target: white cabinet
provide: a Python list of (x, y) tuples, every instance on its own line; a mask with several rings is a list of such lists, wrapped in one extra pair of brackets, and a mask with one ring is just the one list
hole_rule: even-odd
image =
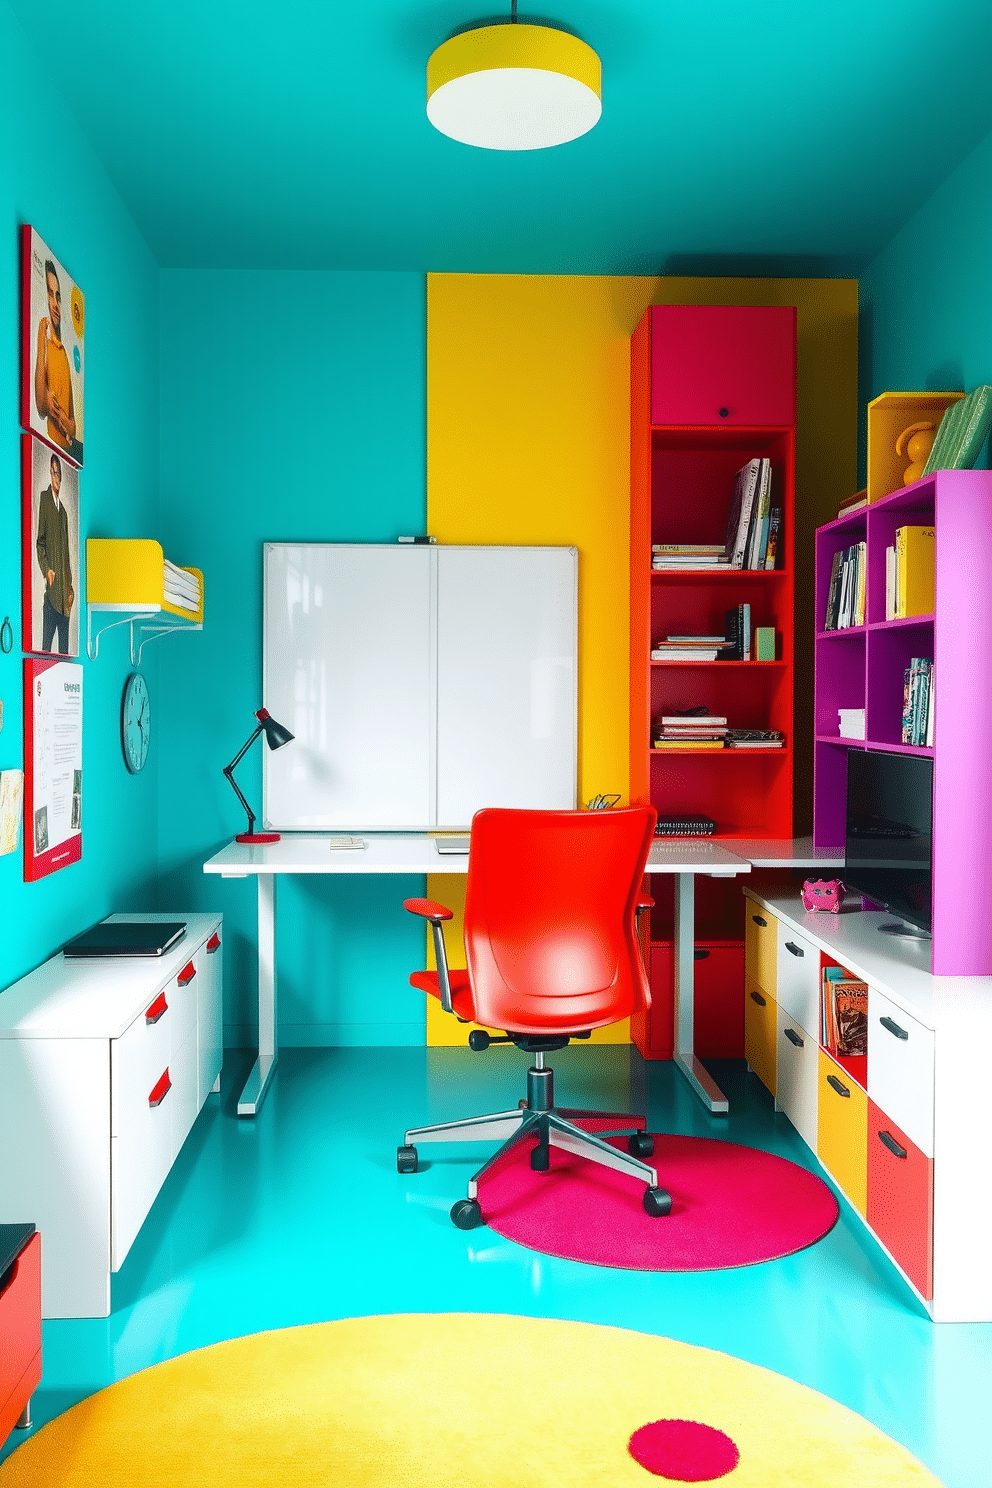
[(779, 1003), (777, 1017), (776, 1102), (789, 1118), (805, 1142), (815, 1150), (817, 1145), (818, 1062), (818, 1044), (815, 1038)]
[(779, 921), (777, 925), (777, 983), (774, 994), (779, 1005), (806, 1029), (817, 1029), (819, 1019), (819, 953), (815, 945), (785, 922)]
[(874, 987), (869, 987), (868, 1014), (868, 1094), (871, 1100), (893, 1120), (928, 1157), (933, 1157), (934, 1147), (934, 1033)]
[(44, 1317), (100, 1317), (110, 1313), (110, 1275), (120, 1268), (219, 1072), (221, 1057), (221, 918), (214, 914), (119, 916), (115, 919), (186, 920), (184, 939), (163, 957), (66, 960), (60, 954), (3, 992), (0, 1004), (0, 1222), (14, 1222), (28, 1214), (42, 1233), (42, 1309)]

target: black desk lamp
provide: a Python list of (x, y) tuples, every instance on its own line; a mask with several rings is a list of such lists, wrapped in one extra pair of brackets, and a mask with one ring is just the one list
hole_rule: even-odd
[(248, 830), (235, 836), (238, 842), (251, 844), (270, 843), (280, 840), (280, 833), (255, 833), (254, 828), (256, 818), (233, 777), (234, 769), (260, 733), (264, 732), (269, 748), (274, 750), (293, 740), (294, 735), (270, 716), (266, 708), (260, 708), (255, 714), (259, 724), (231, 762), (222, 769), (248, 815)]

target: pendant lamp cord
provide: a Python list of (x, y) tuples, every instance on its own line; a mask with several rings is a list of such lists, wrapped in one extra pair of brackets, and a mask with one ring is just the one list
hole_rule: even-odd
[(517, 23), (518, 18), (517, 15), (517, 0), (511, 0), (511, 23)]

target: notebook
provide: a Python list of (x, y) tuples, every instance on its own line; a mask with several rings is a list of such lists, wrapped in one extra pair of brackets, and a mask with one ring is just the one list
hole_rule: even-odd
[(186, 922), (119, 922), (98, 924), (64, 945), (63, 953), (66, 958), (136, 956), (151, 957), (161, 956), (183, 938), (186, 931)]
[(463, 834), (450, 834), (434, 838), (437, 852), (441, 854), (468, 854), (470, 847), (470, 833)]

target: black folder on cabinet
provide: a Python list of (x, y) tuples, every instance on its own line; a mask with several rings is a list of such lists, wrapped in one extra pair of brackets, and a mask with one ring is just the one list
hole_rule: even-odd
[(98, 924), (64, 945), (63, 954), (67, 958), (132, 956), (161, 957), (185, 935), (186, 922), (116, 922)]

